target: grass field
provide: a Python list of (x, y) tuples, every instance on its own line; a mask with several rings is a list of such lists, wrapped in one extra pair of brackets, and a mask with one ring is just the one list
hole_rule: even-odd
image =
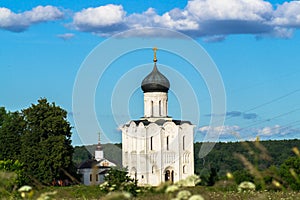
[[(189, 191), (193, 194), (200, 194), (204, 199), (209, 200), (241, 200), (245, 199), (264, 200), (300, 200), (300, 191), (260, 191), (246, 192), (228, 191), (224, 191), (224, 188), (220, 189), (221, 188), (196, 186), (197, 187), (185, 188), (184, 189)], [(87, 186), (79, 185), (81, 186), (59, 187), (48, 187), (41, 189), (43, 190), (36, 191), (32, 199), (36, 199), (43, 193), (48, 192), (52, 192), (56, 191), (56, 194), (50, 195), (51, 199), (63, 199), (67, 200), (71, 199), (84, 200), (90, 200), (107, 199), (107, 195), (100, 191), (99, 186)], [(166, 200), (174, 198), (176, 195), (176, 193), (172, 194), (168, 194), (150, 191), (146, 191), (138, 194), (138, 196), (130, 199), (141, 200)], [(13, 197), (16, 198), (16, 196)]]

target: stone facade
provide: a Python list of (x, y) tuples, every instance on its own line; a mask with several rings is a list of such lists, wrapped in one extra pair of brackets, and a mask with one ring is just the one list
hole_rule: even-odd
[(128, 168), (130, 176), (138, 180), (139, 185), (151, 185), (156, 186), (163, 182), (168, 181), (175, 182), (194, 174), (193, 143), (193, 132), (194, 126), (187, 122), (176, 121), (169, 118), (169, 120), (162, 119), (152, 122), (142, 120), (140, 121), (132, 121), (122, 128), (122, 139), (123, 143), (122, 150), (123, 166)]

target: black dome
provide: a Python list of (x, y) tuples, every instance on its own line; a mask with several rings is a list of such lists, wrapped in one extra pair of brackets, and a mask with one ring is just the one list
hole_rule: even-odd
[(144, 92), (144, 93), (149, 92), (168, 92), (170, 85), (169, 81), (163, 74), (159, 72), (157, 68), (156, 63), (154, 63), (154, 67), (151, 73), (145, 77), (142, 83), (141, 87)]

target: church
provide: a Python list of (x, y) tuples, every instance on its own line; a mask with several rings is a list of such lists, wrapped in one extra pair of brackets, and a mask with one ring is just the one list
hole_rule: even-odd
[(77, 173), (81, 175), (81, 180), (82, 184), (87, 185), (98, 185), (104, 182), (104, 179), (106, 172), (107, 174), (111, 167), (115, 167), (118, 166), (114, 163), (105, 158), (104, 155), (103, 148), (100, 142), (100, 133), (97, 146), (95, 150), (94, 157), (93, 159), (89, 159), (83, 162), (78, 166)]
[(194, 129), (195, 126), (189, 121), (176, 120), (168, 115), (168, 93), (170, 86), (169, 80), (158, 70), (156, 54), (157, 48), (153, 48), (154, 52), (154, 66), (152, 72), (145, 77), (141, 84), (141, 88), (144, 94), (144, 116), (137, 120), (132, 120), (122, 126), (122, 166), (127, 168), (130, 176), (138, 181), (138, 185), (143, 186), (149, 185), (156, 186), (164, 182), (176, 182), (194, 174), (194, 151), (193, 147)]

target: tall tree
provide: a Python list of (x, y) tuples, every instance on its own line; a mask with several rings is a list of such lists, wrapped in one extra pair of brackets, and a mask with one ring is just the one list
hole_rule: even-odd
[(22, 148), (21, 149), (21, 156), (20, 160), (24, 163), (26, 172), (30, 177), (44, 184), (49, 184), (54, 179), (61, 179), (65, 178), (64, 171), (68, 171), (72, 169), (72, 160), (73, 148), (71, 144), (71, 128), (70, 124), (67, 120), (67, 112), (54, 103), (50, 103), (45, 98), (38, 100), (38, 104), (33, 104), (28, 108), (22, 111), (23, 117), (25, 121), (25, 126), (24, 131), (21, 137)]
[(20, 136), (23, 130), (24, 126), (24, 122), (19, 112), (9, 112), (7, 113), (4, 108), (0, 108), (0, 144), (1, 142), (0, 149), (0, 160), (5, 160), (9, 159), (13, 160), (17, 160), (19, 156), (20, 152), (21, 145), (20, 144)]
[(7, 114), (5, 108), (4, 107), (0, 107), (0, 127), (1, 127), (4, 120), (4, 118), (6, 115)]

